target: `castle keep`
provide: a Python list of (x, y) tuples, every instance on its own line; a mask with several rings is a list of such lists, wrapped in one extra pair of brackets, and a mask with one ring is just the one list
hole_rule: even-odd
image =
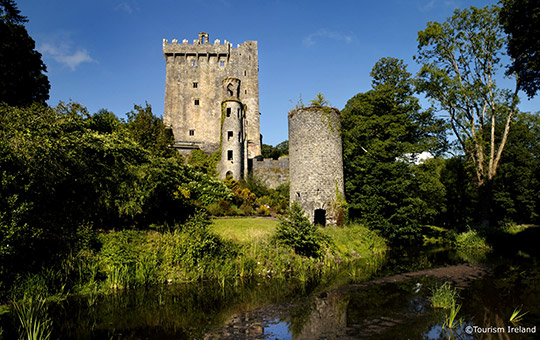
[(247, 41), (234, 48), (226, 39), (223, 44), (218, 39), (211, 44), (207, 33), (199, 33), (199, 38), (190, 43), (186, 40), (180, 43), (175, 39), (170, 43), (164, 38), (163, 43), (163, 52), (166, 62), (166, 76), (164, 122), (172, 128), (175, 139), (174, 147), (184, 155), (190, 154), (192, 150), (199, 149), (207, 153), (221, 152), (221, 159), (217, 169), (221, 178), (230, 175), (237, 179), (243, 178), (247, 171), (248, 161), (261, 154), (261, 142), (259, 117), (258, 56), (257, 41)]

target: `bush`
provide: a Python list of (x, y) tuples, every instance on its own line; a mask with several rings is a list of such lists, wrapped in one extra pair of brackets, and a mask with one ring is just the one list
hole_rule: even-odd
[(474, 249), (492, 249), (487, 243), (485, 238), (480, 235), (477, 231), (473, 230), (469, 230), (466, 232), (461, 233), (455, 236), (455, 244), (457, 248)]
[(296, 253), (305, 256), (319, 258), (323, 253), (323, 248), (329, 245), (329, 238), (318, 231), (317, 226), (311, 224), (304, 214), (302, 210), (298, 204), (295, 201), (288, 211), (288, 216), (280, 219), (280, 223), (276, 229), (275, 238), (277, 241), (293, 248)]

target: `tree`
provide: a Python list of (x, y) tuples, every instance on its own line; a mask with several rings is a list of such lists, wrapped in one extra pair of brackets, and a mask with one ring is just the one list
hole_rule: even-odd
[(23, 24), (27, 19), (21, 15), (14, 1), (10, 0), (2, 0), (0, 3), (0, 37), (2, 37), (0, 44), (0, 101), (15, 106), (28, 106), (34, 102), (44, 103), (49, 97), (49, 91), (50, 87), (48, 79), (45, 73), (47, 68), (41, 59), (41, 54), (35, 50), (35, 42), (29, 35)]
[(350, 217), (359, 219), (367, 225), (382, 230), (386, 237), (391, 238), (395, 242), (409, 242), (418, 237), (419, 226), (427, 222), (422, 211), (426, 211), (426, 202), (418, 194), (419, 185), (414, 166), (404, 159), (404, 154), (418, 154), (426, 150), (439, 154), (443, 129), (441, 121), (434, 118), (432, 111), (422, 111), (417, 98), (413, 96), (414, 91), (411, 75), (402, 61), (394, 58), (383, 58), (377, 62), (371, 73), (373, 80), (373, 89), (365, 93), (359, 93), (348, 101), (342, 112), (342, 123), (345, 187)]
[(540, 88), (540, 0), (501, 0), (502, 6), (500, 14), (500, 22), (509, 37), (507, 49), (508, 53), (513, 59), (507, 73), (511, 74), (515, 72), (518, 76), (519, 82), (519, 88), (525, 92), (529, 98), (534, 97)]
[(329, 102), (320, 91), (315, 97), (314, 99), (310, 100), (310, 105), (313, 106), (329, 106), (330, 104)]
[[(477, 187), (481, 197), (483, 223), (487, 222), (489, 211), (490, 189), (491, 183), (497, 172), (505, 146), (507, 142), (512, 122), (517, 110), (518, 98), (518, 85), (516, 80), (514, 91), (498, 88), (496, 84), (497, 70), (502, 68), (500, 57), (505, 45), (505, 38), (497, 20), (499, 11), (497, 5), (481, 9), (475, 8), (456, 10), (453, 16), (443, 23), (429, 22), (425, 30), (418, 33), (418, 48), (419, 54), (416, 58), (422, 65), (418, 75), (418, 86), (439, 110), (447, 112), (452, 130), (460, 146), (472, 161), (475, 167)], [(500, 135), (496, 133), (499, 128), (503, 131)]]
[(135, 105), (133, 110), (127, 113), (127, 127), (129, 132), (133, 139), (137, 141), (142, 146), (154, 154), (160, 156), (176, 156), (179, 154), (171, 148), (170, 145), (174, 144), (174, 138), (172, 134), (172, 130), (164, 125), (162, 118), (155, 116), (150, 105), (146, 103), (145, 107)]

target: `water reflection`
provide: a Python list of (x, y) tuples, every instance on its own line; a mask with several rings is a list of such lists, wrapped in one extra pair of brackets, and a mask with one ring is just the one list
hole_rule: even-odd
[[(104, 296), (74, 297), (50, 307), (54, 322), (53, 338), (63, 339), (260, 339), (532, 339), (540, 337), (536, 334), (470, 334), (464, 331), (467, 326), (490, 327), (507, 327), (513, 309), (520, 306), (528, 313), (522, 322), (525, 327), (540, 326), (540, 270), (535, 258), (519, 259), (513, 261), (503, 258), (491, 258), (492, 267), (464, 264), (459, 254), (439, 251), (414, 252), (407, 250), (378, 261), (366, 261), (353, 267), (345, 267), (307, 282), (276, 280), (259, 281), (251, 280), (229, 282), (223, 286), (213, 283), (176, 285), (126, 291)], [(449, 281), (460, 290), (461, 324), (451, 331), (442, 327), (446, 311), (432, 309), (429, 300), (431, 289), (445, 281)], [(4, 315), (1, 323), (4, 330), (4, 339), (16, 338), (16, 320)]]

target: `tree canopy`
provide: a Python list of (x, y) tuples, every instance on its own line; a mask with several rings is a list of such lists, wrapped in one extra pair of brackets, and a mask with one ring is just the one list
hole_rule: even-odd
[(28, 106), (35, 102), (45, 103), (49, 96), (50, 85), (47, 76), (45, 75), (46, 67), (41, 58), (41, 54), (35, 50), (35, 42), (29, 35), (23, 24), (27, 19), (21, 15), (14, 1), (10, 0), (1, 0), (0, 5), (0, 46), (0, 101), (15, 106)]
[[(473, 7), (457, 11), (443, 23), (433, 22), (428, 23), (426, 29), (418, 33), (418, 55), (416, 59), (422, 66), (418, 76), (418, 86), (438, 109), (448, 113), (452, 130), (462, 149), (472, 161), (475, 167), (478, 188), (482, 188), (495, 177), (508, 137), (512, 121), (516, 113), (518, 104), (517, 83), (513, 90), (500, 89), (496, 83), (498, 70), (502, 68), (501, 57), (505, 43), (505, 38), (497, 20), (499, 9), (496, 5), (480, 9)], [(498, 129), (502, 130), (502, 134), (497, 134)]]
[(535, 96), (540, 88), (540, 0), (501, 0), (502, 8), (500, 14), (500, 21), (505, 31), (508, 35), (508, 43), (507, 50), (510, 57), (512, 57), (512, 61), (507, 74), (517, 73), (519, 81), (519, 88), (522, 90), (531, 98)]

